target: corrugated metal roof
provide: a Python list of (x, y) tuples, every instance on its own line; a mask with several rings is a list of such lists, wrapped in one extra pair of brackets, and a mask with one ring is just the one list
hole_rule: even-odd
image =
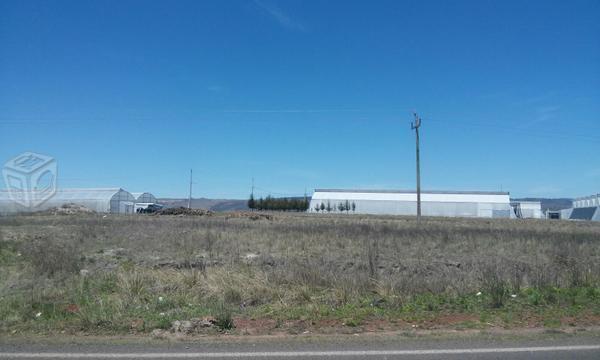
[(586, 207), (582, 208), (574, 208), (570, 215), (570, 219), (575, 220), (592, 220), (594, 217), (595, 212), (597, 211), (598, 207)]

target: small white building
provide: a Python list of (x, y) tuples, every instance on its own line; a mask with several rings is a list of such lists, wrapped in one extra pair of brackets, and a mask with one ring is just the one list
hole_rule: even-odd
[(544, 216), (542, 216), (541, 201), (512, 201), (511, 205), (515, 214), (517, 218), (529, 218), (540, 219)]
[[(308, 212), (342, 212), (366, 214), (417, 215), (417, 196), (416, 191), (406, 190), (353, 190), (331, 189), (316, 189), (311, 199)], [(512, 211), (508, 192), (464, 191), (421, 191), (421, 208), (423, 216), (464, 217), (501, 218), (510, 218)]]

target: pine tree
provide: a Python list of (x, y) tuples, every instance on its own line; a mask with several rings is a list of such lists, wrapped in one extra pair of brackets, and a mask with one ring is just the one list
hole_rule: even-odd
[(346, 200), (344, 206), (347, 213), (350, 211), (350, 204), (348, 200)]
[(325, 204), (323, 203), (321, 203), (320, 207), (321, 211), (323, 211), (324, 213), (326, 206), (325, 208)]
[(250, 194), (250, 196), (247, 204), (249, 209), (250, 209), (254, 210), (256, 206), (253, 194)]
[(327, 212), (331, 212), (332, 210), (331, 204), (329, 200), (327, 203), (327, 204), (326, 208)]
[(352, 206), (352, 210), (354, 213), (356, 209), (356, 205), (355, 202), (352, 202), (351, 208)]

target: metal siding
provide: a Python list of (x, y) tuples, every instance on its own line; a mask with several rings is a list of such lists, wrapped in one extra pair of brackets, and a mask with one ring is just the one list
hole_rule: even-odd
[[(340, 201), (365, 200), (398, 201), (403, 201), (416, 202), (417, 195), (413, 193), (362, 193), (340, 192), (315, 192), (312, 198), (318, 200), (333, 200)], [(421, 198), (422, 202), (469, 202), (502, 203), (509, 203), (509, 195), (483, 194), (464, 194), (422, 193)]]
[[(422, 202), (422, 215), (427, 216), (458, 217), (496, 217), (509, 218), (511, 209), (508, 203), (461, 202), (436, 201)], [(311, 199), (309, 211), (314, 212), (315, 205), (323, 203), (326, 207), (328, 202), (333, 209), (334, 207), (334, 213), (338, 213), (337, 207), (339, 203), (344, 203), (347, 199), (350, 203), (354, 202), (356, 206), (355, 211), (349, 213), (370, 214), (411, 215), (416, 215), (416, 199), (412, 201), (385, 200), (375, 199), (352, 199), (352, 197), (341, 199), (337, 196), (326, 198), (321, 196), (316, 198)]]

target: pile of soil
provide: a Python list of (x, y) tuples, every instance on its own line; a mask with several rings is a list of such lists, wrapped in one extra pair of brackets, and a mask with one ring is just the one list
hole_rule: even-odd
[(273, 216), (274, 215), (255, 212), (231, 212), (227, 213), (227, 218), (247, 218), (251, 220), (273, 220)]
[(71, 203), (66, 204), (61, 205), (63, 206), (51, 208), (40, 212), (44, 214), (57, 215), (70, 215), (87, 214), (91, 214), (96, 212), (90, 209), (89, 209), (84, 206)]
[(176, 207), (174, 208), (166, 208), (158, 211), (153, 214), (158, 215), (167, 215), (188, 216), (212, 216), (213, 212), (208, 210), (202, 209), (191, 209), (183, 207)]

